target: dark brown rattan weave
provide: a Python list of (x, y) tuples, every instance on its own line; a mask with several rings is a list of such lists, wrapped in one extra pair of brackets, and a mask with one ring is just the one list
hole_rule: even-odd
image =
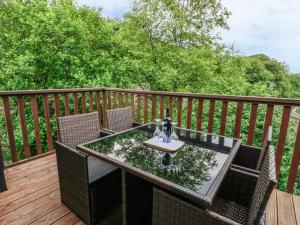
[(259, 224), (263, 215), (267, 203), (271, 193), (276, 184), (275, 175), (275, 167), (274, 152), (271, 146), (262, 162), (262, 169), (259, 176), (257, 175), (233, 168), (229, 170), (223, 183), (218, 192), (217, 196), (214, 200), (210, 210), (205, 210), (196, 207), (182, 200), (163, 191), (158, 190), (154, 187), (153, 200), (153, 225), (189, 225), (212, 224), (253, 224)]
[(0, 192), (6, 191), (7, 189), (7, 188), (4, 172), (4, 164), (2, 152), (1, 147), (0, 145)]
[[(247, 171), (253, 170), (260, 171), (262, 166), (262, 162), (264, 158), (267, 154), (267, 152), (272, 141), (272, 127), (270, 126), (267, 133), (267, 137), (263, 143), (262, 147), (260, 148), (255, 147), (246, 145), (241, 145), (240, 149), (239, 149), (233, 162), (233, 166), (238, 166), (237, 168), (242, 170), (244, 166)], [(256, 172), (254, 171), (253, 171), (251, 172)]]
[(125, 107), (127, 108), (122, 108), (110, 110), (107, 110), (107, 124), (108, 130), (118, 132), (126, 130), (132, 128), (133, 124), (132, 111), (131, 107)]

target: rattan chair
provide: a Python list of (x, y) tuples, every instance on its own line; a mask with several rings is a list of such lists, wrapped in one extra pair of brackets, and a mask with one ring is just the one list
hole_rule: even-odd
[(261, 148), (259, 148), (247, 145), (241, 145), (240, 149), (239, 149), (235, 158), (232, 166), (238, 169), (241, 169), (249, 172), (256, 173), (261, 170), (263, 160), (266, 155), (270, 145), (271, 145), (272, 139), (272, 129), (271, 125), (268, 129), (267, 133), (267, 137), (264, 142)]
[(113, 132), (118, 132), (126, 130), (132, 128), (133, 126), (132, 110), (131, 107), (127, 107), (125, 108), (121, 108), (117, 109), (109, 110), (106, 111), (107, 115), (107, 130)]
[(57, 119), (59, 138), (60, 143), (56, 143), (58, 171), (59, 177), (61, 196), (63, 203), (66, 205), (88, 224), (94, 224), (103, 218), (109, 210), (121, 203), (121, 174), (119, 169), (108, 163), (91, 156), (87, 156), (75, 149), (76, 145), (84, 143), (100, 137), (100, 133), (98, 117), (98, 112), (78, 115), (61, 117)]
[(152, 225), (192, 225), (211, 224), (215, 225), (220, 224), (248, 224), (246, 225), (260, 224), (263, 214), (272, 191), (276, 184), (274, 154), (272, 147), (267, 153), (265, 158), (263, 160), (261, 171), (259, 175), (232, 168), (230, 169), (217, 194), (210, 209), (202, 209), (188, 202), (156, 188), (153, 189), (153, 214)]
[(2, 152), (1, 147), (0, 145), (0, 193), (7, 190), (7, 188), (4, 172), (4, 165)]

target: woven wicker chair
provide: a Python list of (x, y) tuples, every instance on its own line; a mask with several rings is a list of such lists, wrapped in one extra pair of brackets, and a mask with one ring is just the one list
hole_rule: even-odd
[(7, 190), (7, 188), (4, 172), (4, 166), (3, 157), (2, 153), (3, 154), (1, 149), (1, 145), (0, 148), (0, 193)]
[(58, 169), (61, 195), (62, 201), (81, 218), (88, 224), (94, 224), (100, 220), (105, 214), (109, 210), (121, 203), (121, 176), (120, 171), (115, 166), (91, 156), (87, 156), (75, 149), (77, 145), (100, 137), (100, 133), (98, 117), (98, 112), (84, 114), (57, 118), (60, 143), (56, 143)]
[(107, 129), (112, 132), (118, 132), (126, 130), (132, 128), (133, 126), (132, 110), (131, 107), (125, 107), (127, 108), (122, 108), (111, 110), (107, 110)]
[(164, 191), (154, 188), (153, 193), (153, 216), (152, 225), (190, 225), (211, 224), (215, 225), (220, 224), (246, 224), (250, 225), (255, 224), (260, 224), (263, 214), (272, 191), (276, 184), (275, 175), (275, 166), (273, 149), (271, 148), (268, 152), (263, 160), (262, 169), (259, 176), (257, 175), (233, 168), (230, 169), (210, 209), (202, 209), (195, 206)]
[(233, 162), (233, 167), (238, 168), (236, 169), (244, 170), (249, 172), (256, 173), (261, 170), (263, 160), (266, 155), (270, 145), (271, 145), (272, 139), (272, 128), (271, 125), (268, 129), (267, 136), (261, 148), (245, 145), (241, 145), (241, 146)]

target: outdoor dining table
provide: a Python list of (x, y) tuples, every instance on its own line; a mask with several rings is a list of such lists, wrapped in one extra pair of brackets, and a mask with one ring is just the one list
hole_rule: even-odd
[(168, 166), (164, 167), (157, 163), (157, 158), (162, 153), (155, 149), (146, 146), (144, 142), (152, 138), (155, 127), (155, 123), (149, 123), (144, 125), (138, 126), (129, 130), (104, 137), (77, 146), (78, 149), (88, 154), (111, 163), (122, 170), (123, 200), (123, 216), (128, 219), (140, 217), (141, 220), (151, 220), (151, 215), (145, 213), (146, 209), (151, 211), (152, 205), (152, 187), (154, 186), (162, 189), (202, 208), (208, 208), (210, 207), (223, 180), (241, 144), (241, 139), (227, 137), (181, 128), (176, 128), (176, 133), (180, 141), (185, 142), (184, 146), (179, 150), (173, 160), (173, 164), (177, 169), (176, 171), (168, 170)]

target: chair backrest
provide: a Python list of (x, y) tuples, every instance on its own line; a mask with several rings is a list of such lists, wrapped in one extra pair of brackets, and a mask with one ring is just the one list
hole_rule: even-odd
[(267, 131), (267, 135), (262, 146), (261, 150), (256, 166), (256, 170), (260, 171), (262, 168), (262, 163), (267, 154), (267, 152), (272, 141), (272, 126), (269, 126)]
[(4, 166), (3, 155), (1, 147), (1, 144), (0, 147), (0, 193), (7, 190), (7, 188), (4, 172)]
[(110, 130), (118, 132), (128, 129), (132, 128), (133, 120), (132, 115), (132, 111), (131, 107), (125, 107), (127, 108), (122, 108), (111, 110), (107, 110), (107, 128)]
[(84, 143), (90, 141), (99, 137), (100, 135), (100, 130), (98, 112), (89, 113), (71, 116), (59, 117), (57, 119), (59, 137), (59, 141), (64, 144), (72, 148), (76, 148), (76, 145)]
[(247, 224), (259, 224), (262, 217), (266, 208), (267, 203), (274, 188), (277, 182), (276, 179), (275, 164), (275, 160), (274, 149), (272, 145), (269, 145), (268, 148), (267, 153), (264, 158), (262, 162), (262, 166), (261, 170), (255, 189), (253, 196), (251, 200)]
[(71, 148), (59, 142), (55, 142), (55, 147), (56, 151), (58, 172), (60, 188), (61, 198), (63, 203), (65, 204), (73, 211), (83, 220), (87, 223), (90, 223), (90, 219), (89, 188), (88, 165), (87, 156), (81, 152)]

